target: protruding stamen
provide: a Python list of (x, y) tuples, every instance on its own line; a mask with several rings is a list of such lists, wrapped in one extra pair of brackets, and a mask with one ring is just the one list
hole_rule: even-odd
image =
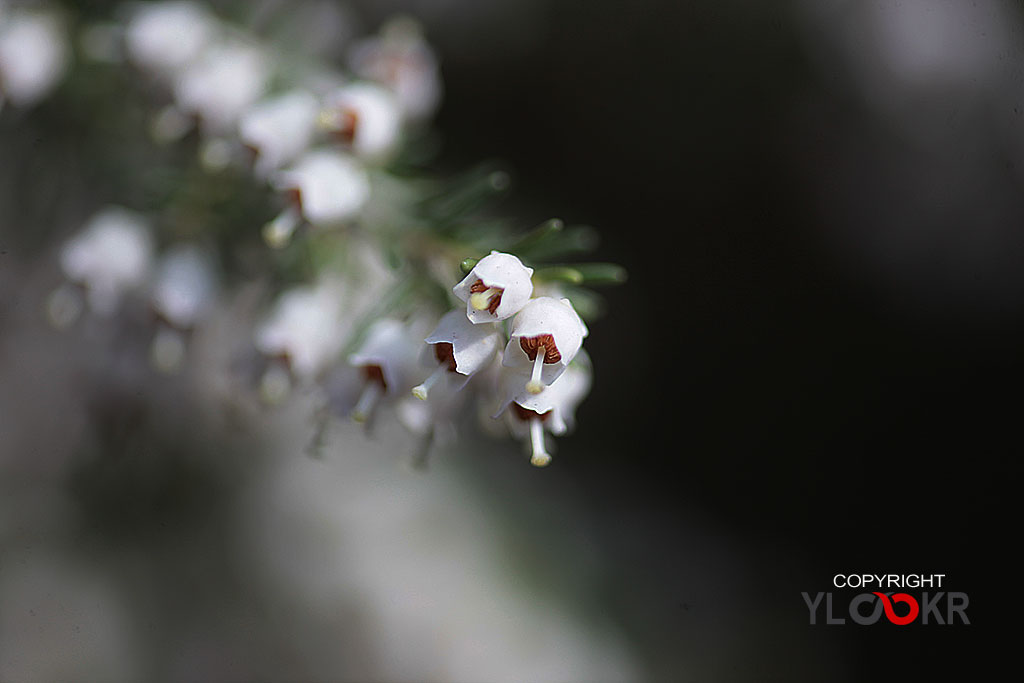
[(297, 207), (291, 205), (270, 222), (265, 225), (262, 232), (265, 242), (274, 249), (280, 249), (286, 246), (301, 222), (301, 214)]
[(371, 381), (366, 382), (359, 399), (352, 413), (352, 417), (354, 421), (362, 423), (368, 421), (384, 392), (384, 388), (382, 384), (376, 381)]
[(429, 391), (434, 384), (448, 371), (448, 363), (441, 363), (424, 382), (412, 389), (412, 395), (421, 400), (427, 400)]
[(48, 298), (46, 310), (50, 323), (57, 329), (65, 329), (71, 326), (80, 316), (84, 307), (84, 303), (82, 295), (74, 286), (66, 284), (57, 288)]
[(530, 418), (530, 426), (532, 449), (531, 464), (538, 467), (543, 467), (548, 465), (551, 461), (551, 457), (545, 450), (543, 424), (539, 417)]
[(545, 358), (545, 347), (541, 346), (538, 349), (534, 359), (531, 379), (527, 382), (526, 387), (527, 391), (532, 394), (538, 394), (543, 391), (544, 385), (541, 380), (541, 375)]
[(474, 293), (470, 295), (470, 303), (475, 310), (482, 311), (491, 308), (491, 299), (495, 296), (500, 296), (503, 290), (499, 288), (489, 288), (481, 292)]

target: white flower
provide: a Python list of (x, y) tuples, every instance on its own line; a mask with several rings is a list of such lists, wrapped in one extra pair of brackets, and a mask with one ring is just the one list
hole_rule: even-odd
[(403, 396), (409, 393), (415, 375), (419, 346), (408, 325), (394, 319), (379, 319), (372, 324), (358, 350), (348, 357), (349, 364), (361, 368), (364, 373), (364, 388), (353, 414), (353, 418), (358, 421), (368, 421), (380, 399), (383, 395)]
[(533, 290), (532, 279), (533, 269), (527, 267), (514, 255), (493, 251), (489, 255), (480, 260), (463, 280), (452, 289), (457, 298), (467, 303), (466, 314), (469, 320), (475, 324), (504, 320), (516, 314), (529, 300)]
[(361, 158), (376, 161), (384, 160), (395, 150), (401, 130), (401, 113), (394, 95), (381, 87), (368, 83), (357, 83), (342, 88), (327, 98), (326, 105), (320, 119), (321, 125), (352, 148), (353, 152)]
[(396, 95), (399, 105), (405, 117), (410, 120), (421, 120), (433, 114), (441, 100), (442, 86), (436, 57), (427, 43), (423, 40), (421, 30), (416, 22), (408, 19), (398, 19), (390, 22), (382, 28), (380, 36), (363, 40), (355, 45), (349, 57), (353, 70), (361, 77), (384, 84)]
[(63, 248), (60, 255), (61, 267), (69, 279), (86, 287), (90, 307), (100, 315), (110, 315), (115, 311), (125, 292), (144, 284), (151, 266), (153, 246), (149, 225), (138, 215), (120, 207), (110, 207), (95, 215), (77, 236), (71, 239)]
[(182, 69), (197, 57), (212, 40), (217, 32), (217, 22), (201, 4), (185, 1), (166, 1), (140, 4), (135, 7), (125, 29), (125, 42), (128, 56), (138, 66), (164, 76), (170, 76)]
[(215, 135), (223, 135), (234, 130), (239, 119), (250, 106), (263, 94), (269, 79), (269, 66), (265, 55), (257, 48), (239, 41), (231, 41), (210, 45), (194, 62), (189, 64), (177, 77), (174, 88), (177, 105), (183, 112), (197, 116), (205, 133)]
[(206, 251), (191, 245), (177, 245), (169, 250), (161, 259), (152, 294), (152, 304), (155, 311), (172, 326), (185, 330), (191, 329), (209, 309), (212, 303), (216, 287), (214, 264), (211, 257)]
[(0, 106), (7, 98), (16, 106), (29, 106), (39, 101), (51, 91), (63, 75), (68, 63), (68, 51), (63, 32), (56, 17), (39, 12), (11, 10), (0, 17)]
[(539, 297), (526, 304), (513, 321), (510, 339), (503, 355), (503, 366), (531, 377), (525, 386), (530, 393), (540, 393), (545, 385), (551, 385), (562, 373), (579, 351), (588, 331), (568, 299), (559, 300), (549, 297)]
[(581, 351), (577, 358), (556, 381), (538, 393), (523, 392), (520, 378), (508, 371), (501, 379), (501, 389), (507, 399), (500, 412), (507, 411), (508, 423), (514, 434), (521, 437), (529, 433), (533, 452), (531, 462), (537, 466), (547, 465), (551, 459), (545, 448), (543, 433), (545, 428), (553, 434), (561, 435), (574, 427), (574, 417), (575, 409), (589, 391), (591, 383), (590, 361), (585, 352)]
[(294, 204), (264, 228), (264, 238), (273, 246), (278, 247), (286, 245), (303, 218), (316, 227), (326, 227), (342, 223), (357, 216), (369, 198), (370, 192), (370, 181), (365, 171), (350, 156), (331, 150), (314, 150), (304, 155), (291, 167), (274, 175), (272, 182), (277, 189), (289, 193)]
[(318, 104), (316, 98), (306, 91), (296, 90), (257, 103), (244, 114), (239, 124), (239, 132), (242, 143), (252, 150), (256, 156), (254, 165), (257, 176), (264, 178), (285, 164), (290, 162), (307, 149), (315, 133)]
[(340, 351), (344, 340), (342, 313), (342, 289), (336, 282), (328, 280), (315, 286), (293, 288), (280, 296), (273, 312), (257, 330), (255, 340), (257, 348), (267, 356), (285, 357), (296, 376), (303, 380), (309, 380), (320, 374), (334, 359)]
[(459, 379), (455, 388), (461, 389), (471, 376), (491, 364), (501, 347), (503, 339), (498, 329), (492, 325), (475, 325), (470, 322), (460, 309), (445, 314), (433, 331), (425, 340), (430, 351), (428, 362), (436, 367), (433, 373), (421, 384), (413, 388), (413, 395), (421, 399), (426, 399), (432, 386), (443, 377), (457, 375)]

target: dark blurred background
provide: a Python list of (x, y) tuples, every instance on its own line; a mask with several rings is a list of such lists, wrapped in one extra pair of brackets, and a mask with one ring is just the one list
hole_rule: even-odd
[[(1013, 540), (1009, 500), (1016, 485), (1024, 316), (1024, 195), (1021, 150), (1024, 103), (1020, 6), (1014, 3), (851, 3), (663, 2), (601, 3), (570, 1), (499, 3), (491, 15), (447, 32), (445, 12), (429, 28), (442, 53), (447, 97), (440, 118), (446, 159), (456, 166), (489, 154), (507, 161), (517, 177), (516, 196), (526, 201), (538, 221), (552, 215), (598, 226), (603, 240), (598, 256), (627, 266), (630, 283), (607, 294), (608, 312), (586, 342), (598, 370), (594, 393), (581, 409), (579, 433), (563, 443), (553, 477), (573, 482), (616, 569), (607, 593), (662, 680), (697, 659), (709, 680), (754, 674), (758, 680), (873, 680), (982, 671), (1008, 644), (1005, 549)], [(971, 627), (811, 626), (800, 592), (835, 591), (840, 604), (858, 591), (832, 589), (834, 573), (946, 573), (949, 589), (969, 592)], [(840, 653), (824, 663), (807, 660), (808, 650)], [(527, 477), (510, 464), (489, 475)]]

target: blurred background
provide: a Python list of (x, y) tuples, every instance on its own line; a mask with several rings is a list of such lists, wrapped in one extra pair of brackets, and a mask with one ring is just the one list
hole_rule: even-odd
[[(595, 386), (547, 470), (530, 468), (515, 444), (481, 438), (435, 456), (426, 475), (400, 467), (408, 445), (397, 432), (369, 438), (341, 424), (319, 460), (303, 453), (310, 426), (303, 405), (227, 419), (216, 389), (206, 383), (239, 320), (226, 314), (206, 331), (194, 367), (168, 381), (131, 356), (130, 331), (55, 333), (40, 312), (58, 277), (54, 251), (72, 219), (44, 234), (8, 190), (0, 210), (0, 678), (12, 680), (606, 680), (843, 681), (976, 675), (1008, 648), (1005, 554), (1015, 541), (1009, 503), (1016, 480), (1024, 310), (1024, 24), (1019, 3), (993, 0), (758, 2), (368, 0), (346, 4), (345, 16), (364, 33), (398, 11), (416, 16), (440, 56), (445, 93), (436, 125), (442, 147), (435, 169), (450, 173), (492, 157), (512, 170), (513, 191), (500, 210), (532, 225), (553, 216), (598, 227), (598, 258), (627, 266), (629, 283), (606, 292), (606, 312), (585, 343), (596, 365)], [(835, 573), (945, 573), (948, 588), (969, 593), (971, 626), (810, 626), (801, 592), (829, 591)], [(74, 161), (32, 154), (41, 136), (73, 135), (44, 104), (30, 124), (11, 108), (0, 111), (0, 173), (10, 189), (29, 165), (55, 175), (85, 173)], [(82, 1), (76, 10), (102, 16), (112, 4)]]

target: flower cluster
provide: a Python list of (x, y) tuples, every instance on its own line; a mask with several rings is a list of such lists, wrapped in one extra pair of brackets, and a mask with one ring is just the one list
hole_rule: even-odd
[[(298, 56), (238, 22), (227, 22), (196, 1), (171, 0), (126, 6), (119, 21), (82, 26), (85, 59), (140, 85), (137, 95), (150, 123), (145, 135), (177, 184), (151, 205), (100, 208), (64, 245), (58, 257), (66, 282), (56, 288), (48, 303), (49, 318), (60, 329), (73, 325), (87, 310), (94, 319), (110, 319), (143, 302), (150, 315), (149, 356), (154, 367), (169, 374), (185, 368), (191, 334), (243, 291), (257, 292), (246, 347), (228, 373), (243, 394), (257, 397), (268, 409), (299, 393), (313, 394), (323, 416), (348, 416), (371, 427), (386, 410), (422, 440), (422, 451), (454, 438), (465, 415), (479, 415), (529, 440), (535, 466), (550, 463), (544, 431), (562, 435), (573, 426), (573, 412), (590, 387), (590, 362), (581, 346), (589, 331), (577, 311), (594, 313), (594, 296), (585, 285), (622, 280), (622, 270), (608, 264), (554, 265), (550, 260), (588, 248), (593, 232), (554, 220), (524, 234), (484, 213), (509, 182), (505, 173), (486, 168), (454, 180), (437, 180), (410, 161), (442, 94), (438, 62), (416, 25), (406, 18), (386, 23), (377, 35), (350, 44), (346, 69), (322, 54)], [(197, 163), (188, 174), (174, 171), (183, 156)]]

